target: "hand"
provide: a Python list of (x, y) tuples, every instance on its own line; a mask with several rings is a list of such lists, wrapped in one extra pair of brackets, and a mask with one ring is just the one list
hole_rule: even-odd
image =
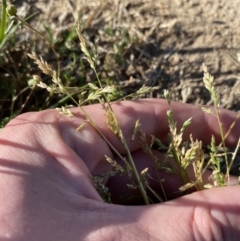
[[(238, 186), (218, 188), (196, 192), (164, 203), (147, 206), (127, 206), (104, 203), (92, 184), (90, 175), (99, 175), (112, 169), (106, 161), (104, 155), (118, 159), (96, 130), (88, 123), (79, 132), (75, 129), (87, 120), (78, 109), (73, 109), (74, 117), (67, 117), (54, 110), (23, 114), (10, 122), (0, 133), (0, 240), (66, 241), (99, 240), (162, 240), (166, 241), (183, 240), (239, 240), (240, 232), (240, 194)], [(166, 139), (168, 128), (166, 113), (169, 107), (165, 100), (148, 99), (144, 100), (122, 102), (112, 105), (139, 170), (149, 166), (151, 172), (151, 159), (141, 151), (139, 140), (131, 141), (132, 132), (136, 120), (140, 119), (142, 128), (145, 133), (154, 135), (162, 140)], [(171, 103), (174, 114), (174, 118), (180, 126), (189, 117), (193, 117), (192, 124), (186, 129), (185, 138), (192, 132), (194, 137), (208, 144), (213, 133), (220, 142), (220, 137), (216, 117), (203, 112), (196, 106), (177, 103)], [(100, 130), (123, 156), (126, 152), (118, 139), (105, 124), (106, 118), (100, 105), (92, 105), (85, 108)], [(124, 177), (114, 177), (109, 179), (106, 184), (112, 193), (114, 201), (118, 203), (117, 193), (128, 191)], [(221, 118), (223, 126), (225, 133), (236, 117), (236, 113), (222, 109)], [(226, 142), (228, 146), (236, 145), (240, 130), (240, 121), (237, 121)], [(164, 186), (170, 192), (179, 186), (179, 181), (171, 176), (166, 176)]]

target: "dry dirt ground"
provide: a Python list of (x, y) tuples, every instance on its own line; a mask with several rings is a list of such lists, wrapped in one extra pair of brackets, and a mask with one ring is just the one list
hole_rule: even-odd
[[(119, 80), (121, 84), (127, 88), (144, 85), (152, 86), (161, 85), (160, 90), (152, 96), (161, 98), (163, 89), (169, 89), (173, 99), (189, 103), (204, 104), (212, 104), (211, 99), (202, 82), (202, 70), (201, 66), (203, 62), (208, 66), (211, 73), (215, 78), (215, 85), (218, 92), (221, 106), (229, 109), (240, 110), (240, 98), (236, 91), (240, 86), (240, 66), (237, 60), (237, 53), (240, 48), (240, 17), (239, 12), (240, 0), (231, 1), (221, 0), (205, 0), (199, 1), (193, 0), (101, 0), (88, 1), (84, 0), (31, 0), (23, 1), (17, 0), (12, 2), (18, 7), (19, 15), (23, 17), (39, 10), (39, 14), (30, 23), (41, 30), (43, 25), (50, 27), (57, 37), (74, 26), (74, 18), (80, 18), (84, 25), (84, 33), (90, 41), (94, 41), (98, 36), (100, 56), (99, 69), (102, 77), (111, 77)], [(117, 51), (121, 51), (124, 61), (118, 61), (107, 69), (106, 64), (113, 54), (117, 55)], [(120, 43), (119, 50), (110, 50), (117, 46), (112, 43), (117, 39)], [(114, 39), (106, 35), (107, 31), (114, 31)], [(91, 78), (91, 74), (86, 73), (86, 79)], [(129, 42), (125, 41), (125, 37)]]

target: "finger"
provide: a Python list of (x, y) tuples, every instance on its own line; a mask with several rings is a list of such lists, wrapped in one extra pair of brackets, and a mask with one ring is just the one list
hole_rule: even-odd
[[(115, 206), (115, 211), (114, 216), (124, 220), (123, 223), (127, 223), (128, 227), (128, 233), (133, 235), (132, 232), (136, 235), (141, 233), (142, 237), (146, 237), (150, 240), (161, 240), (170, 241), (179, 240), (184, 241), (193, 240), (239, 240), (240, 230), (240, 214), (239, 197), (240, 199), (239, 187), (223, 187), (194, 193), (166, 203), (155, 205), (140, 207), (123, 207)], [(126, 233), (123, 227), (119, 226), (121, 232)], [(112, 219), (110, 223), (115, 223)]]
[[(184, 136), (185, 140), (191, 133), (194, 138), (202, 140), (206, 144), (210, 142), (212, 134), (219, 143), (221, 137), (217, 119), (214, 115), (203, 112), (198, 106), (187, 104), (172, 102), (170, 108), (166, 101), (161, 99), (141, 99), (143, 100), (129, 101), (124, 101), (113, 104), (112, 107), (120, 125), (124, 136), (131, 151), (138, 149), (140, 147), (139, 140), (131, 141), (132, 136), (135, 124), (138, 119), (140, 120), (142, 130), (148, 135), (154, 135), (160, 138), (164, 141), (167, 137), (168, 131), (168, 127), (167, 110), (172, 109), (174, 114), (174, 120), (177, 124), (179, 129), (185, 121), (192, 116), (192, 123), (186, 129)], [(121, 153), (125, 152), (124, 148), (118, 138), (106, 125), (106, 117), (104, 112), (99, 105), (92, 105), (84, 107), (86, 111), (101, 131), (108, 139)], [(221, 110), (220, 115), (223, 133), (227, 132), (238, 115), (234, 112), (226, 110)], [(240, 125), (240, 121), (238, 120), (228, 136), (226, 142), (227, 145), (231, 146), (235, 145), (239, 137)], [(75, 110), (75, 115), (80, 116), (78, 110)]]

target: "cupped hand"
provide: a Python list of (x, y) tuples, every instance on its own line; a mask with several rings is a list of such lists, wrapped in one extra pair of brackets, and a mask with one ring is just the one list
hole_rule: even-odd
[[(196, 192), (164, 203), (147, 206), (134, 206), (120, 205), (117, 194), (123, 192), (129, 192), (124, 177), (116, 176), (105, 181), (116, 204), (108, 204), (104, 202), (94, 188), (90, 175), (100, 175), (111, 170), (111, 166), (106, 162), (105, 155), (121, 162), (96, 129), (86, 122), (84, 114), (78, 109), (71, 109), (75, 117), (67, 117), (54, 110), (23, 114), (10, 122), (0, 133), (0, 240), (66, 241), (99, 240), (159, 240), (170, 241), (179, 240), (183, 241), (194, 240), (239, 240), (240, 234), (240, 194), (238, 185), (201, 191)], [(166, 140), (168, 129), (168, 125), (166, 113), (169, 107), (165, 100), (148, 99), (135, 101), (124, 101), (112, 105), (137, 167), (140, 171), (148, 166), (151, 173), (153, 167), (150, 158), (142, 151), (138, 138), (131, 142), (133, 130), (136, 120), (140, 120), (142, 129), (147, 135), (154, 135), (162, 140)], [(187, 129), (185, 133), (185, 139), (192, 133), (194, 138), (200, 139), (205, 143), (209, 143), (212, 134), (220, 142), (220, 136), (216, 118), (203, 112), (196, 106), (172, 102), (171, 107), (173, 111), (175, 120), (179, 126), (189, 117), (193, 117), (191, 125)], [(91, 105), (84, 108), (100, 130), (121, 155), (126, 155), (125, 150), (119, 140), (107, 126), (105, 114), (100, 105)], [(236, 118), (236, 113), (222, 109), (221, 114), (222, 126), (225, 133)], [(235, 146), (238, 140), (240, 129), (240, 121), (237, 121), (226, 141), (228, 146)], [(179, 183), (175, 176), (165, 176), (164, 188), (170, 193), (178, 187)], [(83, 123), (87, 123), (79, 131), (75, 129)]]

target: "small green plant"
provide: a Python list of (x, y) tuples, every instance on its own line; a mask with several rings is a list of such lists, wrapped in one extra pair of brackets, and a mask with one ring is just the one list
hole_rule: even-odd
[(42, 33), (28, 24), (26, 20), (27, 20), (35, 15), (36, 14), (31, 15), (30, 17), (26, 19), (22, 19), (18, 16), (17, 11), (17, 10), (14, 5), (9, 5), (7, 8), (7, 12), (9, 15), (10, 16), (15, 17), (19, 22), (19, 24), (22, 24), (31, 30), (36, 33), (41, 37), (48, 43), (54, 54), (56, 58), (58, 66), (57, 72), (59, 76), (60, 71), (60, 67), (59, 56), (55, 50), (54, 46), (48, 38)]
[[(22, 23), (21, 22), (17, 23), (15, 23), (14, 19), (11, 18), (11, 16), (15, 16), (17, 12), (17, 9), (13, 6), (15, 5), (7, 5), (7, 4), (6, 0), (2, 0), (2, 4), (0, 24), (0, 50), (2, 50), (5, 44), (10, 40), (11, 36), (15, 33), (18, 28)], [(29, 19), (35, 15), (35, 14), (32, 15), (28, 17), (24, 20), (22, 20), (26, 22)]]

